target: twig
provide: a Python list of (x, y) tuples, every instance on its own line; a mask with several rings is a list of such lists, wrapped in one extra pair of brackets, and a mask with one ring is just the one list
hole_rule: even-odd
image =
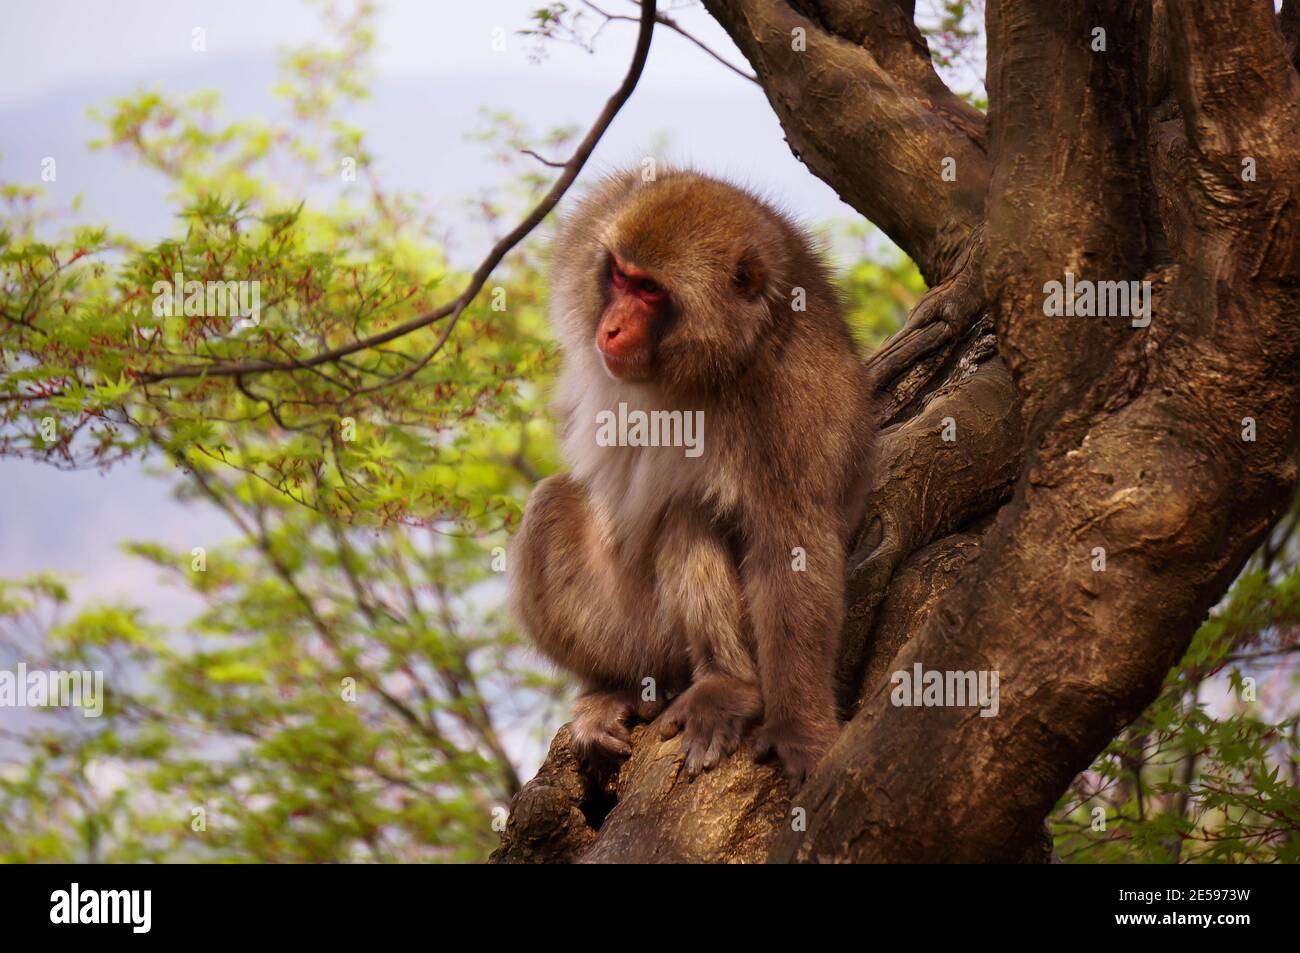
[(554, 168), (564, 168), (566, 163), (546, 159), (535, 151), (530, 149), (519, 149), (520, 153), (532, 157), (544, 165)]
[[(729, 70), (748, 81), (761, 86), (757, 77), (744, 71), (731, 63), (703, 42), (680, 26), (676, 21), (664, 14), (656, 14), (655, 21), (688, 40)], [(636, 22), (638, 18), (624, 15), (608, 13), (588, 0), (582, 0), (585, 6), (604, 17), (606, 23), (613, 21), (627, 21)]]

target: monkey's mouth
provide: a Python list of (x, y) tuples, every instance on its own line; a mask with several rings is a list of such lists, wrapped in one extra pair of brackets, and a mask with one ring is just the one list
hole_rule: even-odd
[(608, 373), (616, 379), (625, 380), (644, 380), (650, 376), (650, 355), (648, 349), (638, 349), (625, 355), (615, 355), (598, 349), (605, 367)]

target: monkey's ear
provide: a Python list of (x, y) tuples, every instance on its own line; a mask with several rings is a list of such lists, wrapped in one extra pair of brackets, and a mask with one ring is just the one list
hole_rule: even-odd
[(755, 249), (749, 248), (742, 253), (733, 269), (732, 282), (738, 293), (744, 300), (753, 300), (765, 290), (768, 278), (767, 269), (761, 257)]

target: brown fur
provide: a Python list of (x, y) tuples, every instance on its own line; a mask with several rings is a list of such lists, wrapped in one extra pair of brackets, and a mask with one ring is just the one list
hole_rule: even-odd
[[(861, 514), (860, 488), (870, 452), (870, 389), (827, 272), (806, 234), (748, 192), (692, 172), (671, 172), (648, 184), (631, 172), (602, 181), (566, 219), (554, 253), (552, 314), (566, 357), (556, 392), (572, 474), (543, 480), (530, 499), (512, 558), (512, 596), (518, 618), (541, 650), (586, 683), (573, 734), (588, 760), (624, 754), (627, 721), (651, 677), (659, 698), (676, 694), (662, 726), (667, 736), (682, 731), (688, 773), (710, 768), (738, 746), (745, 726), (762, 717), (755, 747), (776, 756), (796, 783), (810, 771), (837, 733), (831, 676), (842, 619), (845, 545)], [(611, 252), (653, 275), (672, 301), (660, 317), (649, 382), (631, 383), (607, 375), (594, 345), (595, 331), (609, 298), (608, 259)], [(705, 443), (701, 457), (686, 458), (681, 447), (599, 447), (595, 442), (596, 412), (616, 409), (621, 400), (632, 409), (703, 410)], [(806, 311), (793, 310), (792, 289), (806, 290)], [(806, 571), (793, 569), (793, 548), (806, 551)]]

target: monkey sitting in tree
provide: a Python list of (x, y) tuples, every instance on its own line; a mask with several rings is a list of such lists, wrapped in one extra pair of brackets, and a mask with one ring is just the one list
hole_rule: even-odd
[[(604, 180), (565, 218), (554, 252), (551, 317), (565, 354), (555, 404), (564, 421), (563, 446), (573, 472), (543, 480), (531, 495), (511, 556), (513, 611), (540, 650), (584, 682), (571, 727), (576, 752), (591, 769), (608, 768), (630, 753), (630, 723), (659, 714), (664, 738), (682, 733), (686, 771), (693, 777), (737, 749), (749, 724), (759, 722), (753, 745), (759, 757), (776, 756), (793, 785), (802, 783), (838, 733), (832, 677), (842, 622), (846, 549), (862, 513), (861, 489), (873, 433), (868, 375), (858, 357), (825, 265), (802, 230), (752, 194), (697, 173), (675, 170), (649, 182), (630, 172)], [(609, 440), (609, 420), (635, 417), (703, 421), (702, 441), (689, 452), (664, 440)]]

